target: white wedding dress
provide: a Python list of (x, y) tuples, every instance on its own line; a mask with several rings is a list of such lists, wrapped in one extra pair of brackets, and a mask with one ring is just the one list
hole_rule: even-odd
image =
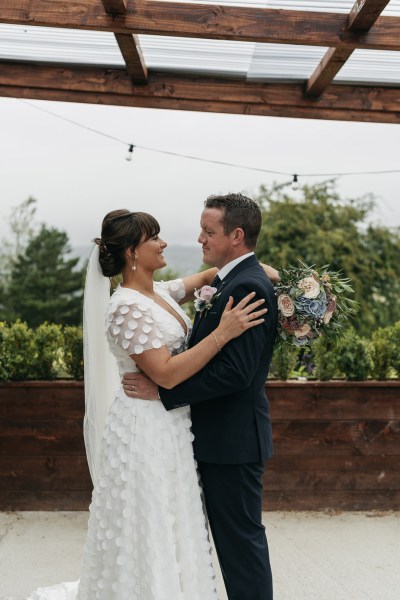
[[(102, 441), (99, 473), (96, 479), (91, 503), (87, 538), (83, 555), (80, 581), (38, 589), (27, 600), (217, 600), (216, 583), (211, 556), (211, 550), (193, 453), (189, 406), (167, 412), (160, 401), (148, 401), (128, 398), (120, 387), (108, 413)], [(109, 343), (118, 363), (120, 375), (137, 370), (129, 355), (166, 345), (173, 355), (185, 349), (191, 326), (190, 320), (176, 302), (184, 296), (183, 282), (155, 283), (156, 292), (166, 300), (186, 324), (186, 333), (176, 318), (148, 297), (130, 289), (118, 287), (110, 301), (106, 326)]]

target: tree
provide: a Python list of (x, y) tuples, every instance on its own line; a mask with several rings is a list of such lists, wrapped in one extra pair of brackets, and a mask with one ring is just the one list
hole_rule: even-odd
[(11, 319), (19, 318), (33, 327), (37, 326), (45, 321), (70, 325), (76, 325), (81, 323), (84, 276), (84, 270), (76, 270), (80, 258), (67, 258), (66, 256), (70, 251), (67, 234), (54, 228), (49, 228), (42, 224), (40, 231), (29, 241), (25, 253), (18, 257), (14, 266), (8, 291), (8, 305), (12, 307)]
[(278, 268), (284, 268), (300, 260), (309, 265), (321, 266), (329, 264), (332, 270), (341, 270), (345, 276), (350, 278), (355, 291), (354, 298), (360, 305), (360, 312), (354, 320), (354, 327), (361, 333), (367, 333), (375, 327), (388, 325), (400, 318), (400, 306), (398, 299), (400, 292), (400, 230), (368, 224), (368, 219), (374, 206), (373, 196), (347, 200), (340, 198), (335, 189), (334, 180), (311, 186), (305, 186), (301, 189), (302, 197), (296, 200), (291, 196), (287, 185), (275, 186), (269, 189), (262, 187), (258, 198), (263, 212), (263, 225), (257, 249), (258, 258)]
[(34, 234), (38, 227), (37, 223), (35, 219), (37, 200), (30, 196), (29, 198), (13, 208), (9, 217), (8, 223), (11, 234), (11, 238), (2, 240), (0, 255), (0, 318), (5, 318), (9, 312), (9, 308), (7, 304), (8, 289), (10, 284), (11, 274), (18, 257), (23, 254), (29, 241)]

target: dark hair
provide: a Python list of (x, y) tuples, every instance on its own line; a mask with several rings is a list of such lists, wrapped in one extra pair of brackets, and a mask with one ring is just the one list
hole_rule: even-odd
[(104, 218), (102, 224), (101, 237), (93, 240), (99, 247), (99, 262), (104, 276), (111, 277), (118, 275), (122, 270), (125, 264), (125, 252), (129, 247), (133, 252), (141, 241), (145, 241), (154, 236), (159, 234), (160, 230), (159, 224), (154, 217), (147, 213), (139, 212), (131, 212), (125, 209), (120, 209), (108, 213)]
[(227, 195), (215, 195), (208, 197), (204, 204), (205, 208), (217, 208), (223, 210), (222, 221), (224, 232), (227, 235), (237, 228), (241, 228), (244, 233), (244, 239), (246, 247), (252, 250), (256, 245), (258, 236), (260, 232), (262, 223), (262, 214), (259, 204), (255, 201), (239, 193), (231, 193)]

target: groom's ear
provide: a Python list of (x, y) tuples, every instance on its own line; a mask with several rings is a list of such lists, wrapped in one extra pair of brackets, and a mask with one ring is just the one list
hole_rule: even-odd
[(234, 246), (240, 245), (244, 240), (244, 233), (243, 229), (239, 228), (235, 228), (231, 233), (231, 238)]

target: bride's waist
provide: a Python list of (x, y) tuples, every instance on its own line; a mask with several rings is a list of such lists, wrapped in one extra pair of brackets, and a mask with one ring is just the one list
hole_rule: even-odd
[[(120, 406), (126, 409), (134, 409), (134, 413), (138, 410), (154, 411), (162, 414), (166, 416), (169, 414), (171, 417), (171, 412), (166, 411), (160, 399), (154, 399), (150, 400), (138, 398), (130, 398), (124, 391), (122, 385), (117, 391), (114, 401), (114, 407)], [(190, 412), (190, 407), (188, 406), (178, 408), (173, 411), (175, 418), (179, 415), (185, 415)]]

